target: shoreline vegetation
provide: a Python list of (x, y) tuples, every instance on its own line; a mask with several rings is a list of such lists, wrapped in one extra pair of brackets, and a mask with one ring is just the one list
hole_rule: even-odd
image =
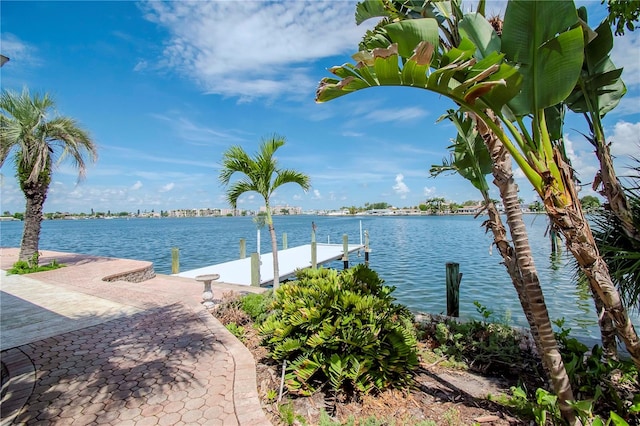
[[(405, 308), (391, 296), (393, 289), (384, 285), (375, 272), (361, 266), (337, 273), (322, 269), (300, 271), (296, 280), (284, 283), (278, 291), (242, 296), (227, 293), (211, 313), (250, 350), (256, 361), (258, 392), (264, 411), (275, 425), (422, 425), (491, 424), (495, 426), (561, 423), (558, 400), (549, 392), (538, 355), (527, 332), (495, 318), (492, 310), (475, 302), (482, 319), (465, 321), (439, 315), (406, 315)], [(639, 409), (637, 371), (629, 361), (603, 361), (600, 346), (589, 348), (572, 337), (563, 320), (554, 322), (563, 358), (574, 366), (569, 380), (581, 389), (574, 407), (585, 425), (597, 419), (615, 419), (615, 425), (636, 424)], [(366, 326), (371, 319), (375, 318), (375, 328)]]
[[(270, 209), (272, 215), (291, 215), (346, 216), (445, 216), (468, 215), (486, 215), (486, 208), (482, 202), (470, 200), (460, 204), (453, 202), (447, 202), (442, 198), (434, 198), (412, 207), (396, 207), (384, 202), (368, 203), (360, 207), (353, 206), (334, 209), (304, 210), (298, 206), (275, 206)], [(187, 209), (139, 211), (131, 212), (127, 211), (117, 212), (95, 212), (92, 208), (90, 213), (80, 212), (50, 212), (42, 214), (44, 220), (61, 219), (71, 220), (84, 219), (149, 218), (224, 217), (247, 216), (261, 216), (266, 215), (266, 208), (262, 207), (258, 210), (245, 210), (225, 208), (213, 208)], [(597, 197), (585, 196), (580, 201), (586, 213), (592, 213), (601, 209), (601, 203)], [(546, 214), (542, 205), (539, 201), (527, 204), (520, 201), (520, 211), (525, 214)], [(24, 213), (5, 211), (0, 217), (0, 221), (24, 220)], [(499, 213), (504, 213), (504, 206), (496, 200), (493, 200)]]

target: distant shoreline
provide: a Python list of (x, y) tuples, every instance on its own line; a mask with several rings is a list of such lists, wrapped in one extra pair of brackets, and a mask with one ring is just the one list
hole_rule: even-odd
[[(454, 213), (440, 213), (436, 214), (430, 213), (414, 213), (393, 212), (389, 213), (360, 213), (354, 214), (332, 213), (313, 213), (291, 214), (273, 214), (273, 216), (311, 216), (334, 217), (404, 217), (428, 217), (432, 216), (436, 217), (447, 216), (445, 217), (460, 216), (473, 216), (477, 215), (484, 216), (487, 212), (475, 213), (466, 212)], [(222, 215), (167, 216), (139, 216), (135, 215), (127, 216), (99, 216), (77, 215), (67, 215), (63, 217), (55, 217), (51, 218), (43, 217), (43, 221), (60, 220), (111, 220), (118, 219), (122, 220), (137, 219), (178, 219), (201, 218), (219, 218), (242, 217), (253, 217), (256, 215), (238, 215), (234, 216)], [(23, 219), (5, 216), (0, 218), (0, 222), (23, 221)], [(535, 212), (522, 210), (523, 214), (545, 215), (545, 212)], [(505, 214), (503, 211), (499, 214)]]

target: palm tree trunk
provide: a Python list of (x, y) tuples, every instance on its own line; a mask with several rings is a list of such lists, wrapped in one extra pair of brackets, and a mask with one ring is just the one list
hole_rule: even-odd
[(627, 235), (636, 245), (640, 246), (640, 230), (635, 227), (628, 201), (616, 174), (611, 156), (609, 147), (604, 140), (604, 135), (594, 135), (596, 150), (596, 155), (600, 164), (600, 169), (594, 182), (594, 190), (602, 183), (602, 189), (601, 194), (607, 198), (608, 206), (612, 213), (620, 219), (622, 228)]
[(607, 266), (599, 252), (591, 230), (580, 206), (578, 197), (575, 189), (572, 170), (564, 161), (561, 154), (556, 149), (555, 160), (560, 170), (564, 185), (567, 190), (566, 195), (571, 198), (567, 208), (557, 208), (552, 192), (548, 191), (544, 201), (549, 217), (565, 237), (568, 248), (572, 253), (583, 272), (588, 279), (592, 292), (598, 296), (602, 302), (606, 313), (612, 319), (619, 338), (623, 341), (635, 365), (640, 369), (640, 341), (626, 310), (621, 301), (620, 294), (611, 279)]
[(42, 218), (43, 207), (47, 194), (48, 186), (40, 179), (34, 183), (22, 183), (22, 188), (26, 199), (26, 203), (24, 221), (24, 227), (19, 256), (19, 260), (30, 262), (36, 256), (37, 259)]
[[(542, 348), (540, 340), (529, 302), (526, 298), (523, 280), (517, 261), (515, 252), (508, 240), (506, 230), (503, 224), (498, 211), (493, 202), (485, 195), (487, 211), (489, 218), (485, 223), (486, 227), (492, 231), (494, 238), (494, 243), (503, 259), (503, 262), (511, 279), (518, 296), (520, 303), (530, 328), (530, 332), (536, 346), (538, 354), (542, 354)], [(550, 370), (544, 368), (548, 376), (550, 375)]]
[(597, 293), (592, 293), (595, 308), (598, 315), (598, 323), (600, 328), (603, 351), (606, 358), (611, 359), (618, 359), (617, 340), (616, 335), (617, 337), (616, 329), (610, 316), (606, 314), (606, 310), (602, 301)]
[(267, 221), (270, 235), (271, 239), (272, 248), (273, 264), (273, 270), (274, 274), (273, 285), (275, 291), (279, 286), (279, 268), (278, 255), (277, 238), (269, 205), (267, 203), (266, 207), (267, 213)]
[(498, 187), (504, 206), (507, 220), (514, 246), (515, 256), (522, 280), (522, 287), (519, 295), (521, 302), (527, 305), (525, 312), (530, 308), (530, 316), (527, 316), (533, 331), (537, 331), (537, 338), (536, 342), (543, 364), (551, 381), (554, 392), (559, 397), (559, 405), (563, 418), (571, 425), (576, 423), (575, 413), (567, 401), (574, 401), (572, 389), (553, 330), (544, 298), (529, 242), (526, 227), (523, 220), (518, 195), (518, 188), (513, 178), (511, 162), (506, 150), (500, 141), (486, 126), (482, 121), (478, 120), (478, 129), (486, 143), (493, 162), (494, 184)]

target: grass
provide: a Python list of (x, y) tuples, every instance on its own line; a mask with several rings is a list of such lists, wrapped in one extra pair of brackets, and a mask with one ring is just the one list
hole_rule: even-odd
[(58, 269), (63, 267), (66, 265), (58, 263), (55, 259), (49, 263), (45, 265), (35, 265), (31, 262), (23, 261), (18, 261), (7, 271), (7, 275), (8, 274), (22, 275), (31, 273), (40, 272)]

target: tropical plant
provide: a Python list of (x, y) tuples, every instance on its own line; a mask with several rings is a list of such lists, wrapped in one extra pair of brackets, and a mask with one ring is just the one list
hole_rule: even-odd
[[(555, 390), (566, 399), (573, 399), (566, 385), (568, 378), (562, 365), (560, 352), (554, 338), (550, 319), (543, 295), (518, 200), (518, 187), (514, 180), (510, 161), (500, 143), (490, 131), (482, 138), (471, 119), (460, 112), (450, 111), (444, 116), (452, 121), (458, 131), (458, 135), (451, 147), (453, 151), (451, 160), (431, 169), (432, 175), (448, 170), (454, 170), (474, 185), (482, 195), (489, 218), (485, 223), (486, 229), (492, 231), (495, 244), (504, 261), (505, 266), (510, 276), (528, 323), (538, 351), (541, 355), (547, 376), (552, 379)], [(494, 176), (494, 182), (500, 190), (514, 246), (510, 244), (499, 213), (493, 201), (489, 196), (489, 186), (484, 176), (492, 171)]]
[[(569, 248), (588, 278), (594, 297), (599, 297), (635, 363), (640, 366), (640, 342), (593, 238), (590, 228), (579, 203), (574, 176), (553, 136), (561, 137), (561, 124), (551, 109), (567, 98), (577, 83), (583, 63), (584, 38), (575, 7), (572, 2), (545, 2), (509, 1), (500, 38), (488, 22), (473, 15), (464, 19), (469, 26), (457, 47), (435, 52), (438, 45), (438, 27), (435, 20), (427, 18), (396, 22), (383, 26), (392, 43), (388, 47), (363, 50), (354, 55), (357, 65), (347, 64), (329, 69), (340, 79), (325, 78), (321, 81), (316, 98), (320, 103), (365, 88), (383, 85), (405, 85), (429, 90), (447, 97), (478, 118), (479, 129), (483, 135), (482, 126), (493, 132), (516, 162), (542, 199), (551, 222), (564, 236)], [(491, 111), (508, 130), (508, 136), (485, 111)], [(482, 59), (474, 57), (480, 51)]]
[[(322, 100), (325, 90), (331, 90), (327, 95), (327, 100), (339, 95), (331, 91), (351, 85), (355, 90), (376, 85), (405, 85), (424, 88), (449, 97), (477, 117), (475, 126), (469, 122), (462, 124), (462, 118), (454, 121), (462, 138), (478, 138), (486, 144), (493, 167), (494, 181), (500, 190), (514, 247), (510, 246), (495, 206), (488, 209), (490, 216), (488, 227), (494, 232), (494, 239), (510, 274), (548, 374), (558, 395), (567, 418), (572, 418), (571, 408), (565, 402), (573, 399), (569, 383), (553, 333), (528, 239), (510, 161), (506, 153), (504, 133), (493, 108), (498, 110), (519, 93), (521, 78), (519, 73), (501, 60), (503, 55), (499, 53), (500, 41), (491, 25), (480, 13), (463, 15), (458, 1), (447, 1), (415, 5), (405, 2), (382, 2), (384, 7), (374, 7), (375, 2), (369, 1), (358, 6), (355, 19), (360, 22), (368, 18), (381, 15), (393, 20), (392, 24), (383, 21), (372, 34), (368, 32), (360, 46), (371, 50), (362, 51), (353, 57), (361, 61), (354, 69), (349, 64), (330, 70), (344, 79), (333, 86), (330, 79), (324, 79), (318, 92), (318, 100)], [(492, 167), (486, 164), (471, 165), (475, 148), (466, 149), (476, 140), (463, 140), (459, 147), (457, 163), (469, 179), (480, 189), (485, 179), (479, 166)], [(355, 83), (359, 72), (367, 86)], [(436, 51), (434, 41), (439, 41), (441, 49)], [(487, 197), (484, 204), (491, 206), (491, 200)], [(475, 45), (470, 41), (470, 37), (478, 40)], [(428, 72), (431, 65), (436, 70)], [(402, 66), (397, 63), (400, 56)]]
[[(427, 346), (437, 357), (444, 358), (449, 364), (456, 363), (464, 368), (491, 374), (497, 374), (503, 377), (511, 377), (520, 380), (524, 379), (525, 374), (529, 373), (529, 377), (539, 377), (539, 358), (531, 352), (522, 350), (523, 334), (506, 322), (494, 322), (492, 316), (492, 312), (478, 302), (474, 303), (483, 320), (456, 321), (456, 319), (447, 317), (443, 319), (439, 317), (417, 323), (417, 331), (421, 341), (427, 341)], [(422, 354), (428, 356), (428, 351)]]
[[(613, 214), (619, 218), (624, 233), (640, 245), (640, 229), (634, 226), (628, 201), (615, 171), (609, 145), (606, 141), (602, 120), (606, 114), (616, 107), (626, 92), (626, 88), (621, 78), (622, 68), (616, 68), (610, 57), (610, 53), (613, 47), (613, 36), (607, 19), (604, 19), (596, 29), (592, 30), (585, 24), (585, 36), (584, 59), (581, 72), (578, 81), (571, 94), (564, 102), (571, 111), (583, 114), (591, 132), (584, 137), (594, 146), (596, 155), (599, 161), (600, 167), (593, 184), (594, 189), (600, 189), (600, 193), (607, 198), (608, 203), (607, 207)], [(577, 12), (584, 23), (588, 22), (587, 11), (585, 7), (580, 7)]]
[[(620, 290), (621, 295), (626, 307), (640, 311), (640, 246), (635, 239), (630, 238), (627, 233), (623, 232), (623, 225), (619, 217), (606, 210), (600, 210), (591, 218), (595, 221), (594, 230), (594, 236), (600, 250), (612, 274), (612, 278)], [(637, 164), (633, 169), (628, 184), (623, 187), (630, 209), (633, 223), (640, 230), (640, 160), (636, 159)]]
[(396, 304), (391, 294), (395, 288), (386, 286), (376, 273), (363, 264), (342, 272), (326, 269), (306, 269), (298, 272), (296, 281), (284, 284), (277, 290), (272, 312), (258, 329), (264, 338), (263, 344), (270, 350), (271, 357), (277, 361), (287, 360), (286, 385), (291, 392), (309, 394), (325, 386), (336, 393), (343, 393), (348, 396), (407, 385), (412, 382), (412, 371), (418, 364), (415, 333), (412, 314), (406, 307)]
[[(266, 213), (265, 220), (269, 230), (272, 244), (273, 266), (274, 278), (273, 283), (274, 289), (279, 287), (279, 274), (277, 241), (270, 203), (271, 197), (276, 189), (285, 184), (290, 183), (298, 184), (306, 192), (310, 187), (310, 179), (306, 174), (290, 169), (280, 169), (275, 154), (277, 150), (285, 144), (285, 138), (275, 135), (267, 139), (263, 139), (258, 151), (252, 159), (241, 146), (233, 146), (226, 150), (223, 155), (222, 167), (219, 176), (219, 181), (227, 188), (226, 197), (231, 206), (236, 210), (239, 197), (248, 192), (255, 192), (262, 196), (265, 202)], [(236, 173), (245, 176), (231, 184), (231, 179)]]
[(87, 159), (94, 162), (97, 158), (97, 149), (87, 132), (72, 118), (61, 116), (51, 116), (55, 106), (54, 100), (47, 94), (42, 95), (38, 94), (31, 95), (26, 87), (21, 93), (5, 90), (0, 97), (0, 168), (12, 153), (15, 161), (17, 179), (26, 199), (26, 206), (24, 216), (24, 227), (19, 256), (19, 260), (29, 261), (38, 250), (43, 210), (54, 167), (67, 158), (73, 161), (78, 172), (78, 179), (81, 180), (85, 175)]

